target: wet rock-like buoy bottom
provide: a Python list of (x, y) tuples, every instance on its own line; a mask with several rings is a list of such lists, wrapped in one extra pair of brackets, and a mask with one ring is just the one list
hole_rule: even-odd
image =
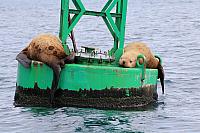
[(37, 82), (34, 87), (35, 88), (24, 88), (20, 86), (17, 86), (17, 87), (14, 100), (15, 100), (14, 105), (16, 106), (47, 107), (78, 107), (87, 108), (108, 109), (115, 109), (119, 110), (126, 109), (135, 109), (144, 107), (152, 103), (156, 102), (158, 96), (156, 92), (153, 91), (155, 87), (156, 86), (152, 85), (140, 88), (116, 88), (97, 90), (89, 89), (91, 90), (81, 89), (77, 91), (65, 89), (58, 89), (55, 94), (55, 99), (53, 103), (50, 103), (49, 98), (50, 94), (50, 90), (49, 88), (45, 89), (41, 89), (37, 86)]

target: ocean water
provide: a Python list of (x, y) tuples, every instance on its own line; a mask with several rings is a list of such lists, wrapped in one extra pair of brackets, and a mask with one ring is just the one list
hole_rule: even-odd
[[(61, 133), (72, 132), (97, 132), (101, 133), (108, 132), (130, 133), (134, 132), (157, 133), (200, 133), (200, 126), (200, 57), (200, 0), (129, 0), (128, 7), (126, 31), (125, 42), (142, 41), (148, 43), (154, 53), (158, 54), (162, 57), (165, 71), (165, 79), (166, 93), (162, 96), (160, 85), (158, 87), (159, 98), (157, 106), (141, 111), (127, 111), (101, 110), (86, 108), (77, 108), (65, 107), (61, 108), (15, 107), (13, 105), (13, 101), (15, 90), (17, 66), (16, 56), (29, 42), (35, 35), (46, 32), (58, 35), (59, 29), (60, 0), (36, 0), (32, 1), (28, 0), (0, 0), (0, 93), (0, 132), (5, 133), (35, 133), (48, 132), (52, 133), (57, 132)], [(108, 49), (112, 47), (112, 38), (105, 25), (100, 17), (87, 17), (82, 18), (75, 29), (75, 34), (78, 46), (93, 46), (98, 47), (104, 50)], [(92, 10), (95, 9), (100, 10), (106, 1), (104, 0), (82, 0), (87, 8)]]

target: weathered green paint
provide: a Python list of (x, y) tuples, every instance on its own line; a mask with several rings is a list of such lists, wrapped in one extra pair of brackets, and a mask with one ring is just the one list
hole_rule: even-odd
[[(66, 64), (64, 68), (62, 69), (59, 83), (59, 87), (62, 89), (77, 90), (77, 92), (80, 88), (83, 89), (90, 89), (90, 88), (94, 89), (99, 90), (107, 88), (131, 88), (131, 87), (140, 89), (140, 87), (148, 85), (156, 85), (157, 83), (157, 76), (158, 74), (157, 69), (146, 69), (145, 76), (145, 78), (142, 82), (142, 68), (125, 68), (109, 66), (96, 66), (92, 65), (72, 64)], [(20, 63), (18, 66), (17, 81), (17, 85), (26, 88), (33, 88), (35, 83), (37, 82), (39, 88), (43, 89), (50, 88), (51, 88), (51, 85), (53, 77), (53, 73), (51, 69), (46, 65), (42, 63), (39, 63), (35, 61), (35, 63), (31, 65), (31, 68), (27, 68), (23, 67)]]
[[(115, 52), (118, 48), (119, 42), (119, 37), (118, 39), (115, 35), (114, 38), (114, 47), (113, 48)], [(117, 1), (116, 12), (117, 13), (121, 13), (121, 8), (122, 10), (121, 5), (121, 1), (119, 1), (118, 3)], [(115, 19), (115, 23), (119, 30), (120, 28), (120, 24), (122, 17), (119, 17)]]
[(60, 29), (59, 36), (63, 44), (63, 46), (66, 45), (66, 40), (68, 36), (67, 32), (68, 34), (67, 30), (69, 26), (68, 21), (68, 13), (69, 15), (68, 11), (69, 5), (69, 1), (67, 0), (61, 0), (61, 10), (60, 17), (61, 15), (60, 20)]
[[(69, 9), (69, 0), (61, 0), (61, 7), (60, 26), (60, 37), (62, 41), (63, 45), (66, 45), (66, 40), (68, 36), (68, 35), (73, 29), (83, 15), (100, 16), (102, 17), (110, 32), (113, 37), (114, 42), (114, 46), (113, 47), (110, 51), (110, 55), (112, 56), (114, 55), (117, 62), (122, 54), (123, 51), (121, 49), (123, 49), (124, 43), (125, 28), (126, 18), (127, 4), (127, 0), (108, 0), (107, 2), (101, 11), (101, 12), (94, 11), (90, 11), (86, 10), (81, 0), (72, 0), (72, 1), (76, 8), (76, 10), (72, 9)], [(68, 24), (68, 14), (74, 14), (74, 15), (71, 21), (72, 21), (71, 25)], [(116, 13), (111, 13), (111, 11), (116, 5)], [(68, 47), (64, 46), (63, 46), (65, 49), (65, 51), (69, 52), (69, 51)], [(116, 18), (115, 19), (115, 23), (114, 21), (112, 17)], [(120, 50), (118, 50), (118, 49), (120, 46)], [(117, 54), (113, 54), (116, 52), (117, 52)]]
[(51, 85), (53, 77), (53, 72), (51, 68), (50, 68), (46, 65), (42, 63), (37, 63), (35, 60), (31, 65), (31, 67), (30, 68), (26, 68), (24, 67), (19, 63), (18, 63), (17, 80), (17, 85), (20, 85), (27, 88), (33, 88), (34, 84), (37, 82), (39, 84), (40, 88), (46, 89), (47, 88), (51, 88)]

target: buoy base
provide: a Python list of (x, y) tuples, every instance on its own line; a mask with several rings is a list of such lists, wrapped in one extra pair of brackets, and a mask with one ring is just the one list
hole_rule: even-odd
[(115, 88), (99, 90), (84, 90), (74, 91), (65, 89), (65, 90), (60, 89), (56, 90), (55, 99), (52, 105), (49, 101), (50, 91), (50, 89), (39, 89), (37, 86), (33, 88), (25, 88), (18, 86), (17, 87), (15, 95), (15, 106), (23, 106), (23, 107), (27, 106), (36, 107), (34, 106), (43, 107), (77, 107), (88, 108), (109, 109), (115, 109), (119, 110), (128, 109), (135, 109), (144, 107), (156, 101), (158, 96), (154, 91), (152, 91), (155, 86), (146, 86), (139, 89), (133, 88), (126, 89), (124, 88)]

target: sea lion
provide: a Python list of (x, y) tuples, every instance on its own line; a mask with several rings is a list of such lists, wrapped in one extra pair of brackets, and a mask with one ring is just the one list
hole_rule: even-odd
[(57, 88), (59, 80), (60, 75), (61, 67), (63, 67), (65, 63), (72, 63), (74, 59), (74, 54), (68, 55), (67, 56), (62, 46), (62, 44), (60, 40), (55, 36), (50, 34), (42, 34), (33, 38), (29, 45), (18, 54), (16, 58), (23, 66), (27, 68), (30, 67), (31, 63), (31, 59), (32, 60), (40, 61), (48, 65), (53, 71), (53, 79), (51, 89), (50, 102), (53, 103), (54, 98), (54, 94)]
[[(125, 67), (129, 68), (136, 67), (136, 64), (137, 58), (139, 54), (143, 54), (145, 56), (146, 60), (146, 66), (147, 68), (158, 69), (158, 77), (160, 80), (162, 88), (162, 92), (164, 95), (164, 70), (161, 64), (160, 59), (154, 56), (150, 49), (145, 43), (139, 42), (135, 42), (133, 43), (127, 44), (124, 49), (124, 52), (119, 61), (119, 65)], [(144, 62), (143, 61), (142, 59), (138, 61), (140, 64)]]

